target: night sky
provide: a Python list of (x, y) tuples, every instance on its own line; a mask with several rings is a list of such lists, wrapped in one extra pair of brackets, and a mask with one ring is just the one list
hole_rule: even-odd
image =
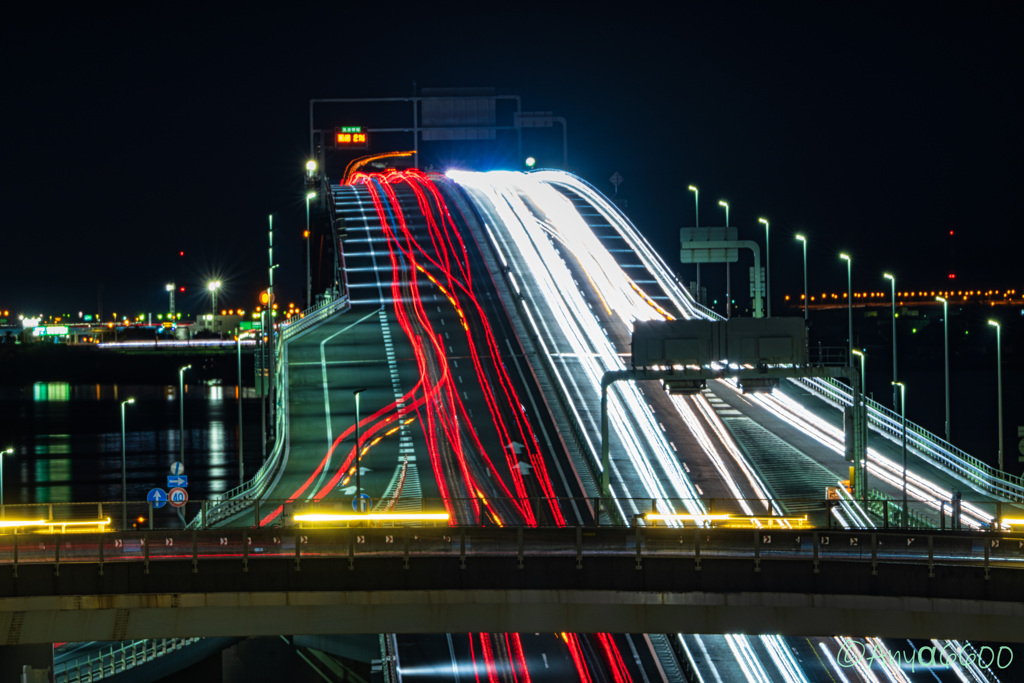
[[(100, 285), (105, 315), (165, 310), (164, 284), (173, 277), (189, 288), (179, 307), (191, 312), (208, 305), (199, 284), (214, 276), (225, 281), (221, 307), (251, 306), (265, 276), (267, 215), (275, 212), (276, 281), (285, 300), (300, 303), (304, 281), (302, 168), (307, 156), (309, 98), (411, 95), (415, 87), (491, 86), (522, 95), (525, 110), (550, 110), (568, 120), (570, 169), (610, 194), (609, 175), (621, 172), (628, 214), (672, 265), (678, 262), (678, 228), (693, 222), (692, 183), (701, 189), (701, 225), (725, 222), (717, 200), (727, 199), (742, 239), (764, 239), (759, 215), (772, 220), (773, 292), (799, 294), (802, 279), (797, 231), (809, 235), (812, 290), (845, 288), (844, 249), (854, 256), (854, 288), (884, 290), (883, 269), (898, 273), (901, 287), (940, 288), (952, 267), (958, 288), (1023, 287), (1019, 265), (1024, 224), (1021, 66), (1024, 62), (1024, 5), (1017, 3), (934, 4), (796, 3), (715, 3), (680, 3), (678, 17), (622, 2), (611, 9), (506, 14), (420, 8), (408, 15), (390, 3), (373, 15), (367, 3), (334, 3), (268, 11), (250, 4), (189, 11), (164, 3), (116, 11), (91, 4), (68, 13), (53, 6), (3, 16), (3, 247), (0, 253), (0, 307), (26, 313), (95, 312)], [(559, 163), (560, 148), (533, 150), (542, 163)]]

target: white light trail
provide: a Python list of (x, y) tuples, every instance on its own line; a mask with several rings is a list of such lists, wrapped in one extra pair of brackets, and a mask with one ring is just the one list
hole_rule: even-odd
[[(573, 356), (581, 372), (574, 374), (584, 400), (592, 404), (600, 397), (601, 378), (606, 371), (624, 369), (624, 363), (584, 298), (572, 274), (549, 238), (552, 224), (570, 226), (559, 234), (595, 251), (601, 245), (583, 234), (590, 231), (569, 202), (557, 192), (521, 174), (496, 172), (485, 174), (449, 172), (449, 177), (462, 185), (479, 205), (497, 218), (492, 239), (519, 283), (530, 320), (550, 355)], [(678, 461), (635, 384), (620, 384), (609, 388), (609, 422), (618, 443), (618, 450), (628, 457), (648, 496), (656, 500), (657, 510), (668, 513), (674, 511), (665, 499), (683, 499), (685, 508), (692, 513), (704, 512), (698, 494)], [(635, 290), (616, 286), (610, 276), (617, 263), (597, 254), (582, 255), (574, 252), (574, 257), (589, 265), (590, 280), (607, 308), (632, 317), (654, 310), (647, 304), (633, 305)], [(600, 453), (600, 445), (590, 434), (596, 426), (593, 415), (576, 413), (592, 453)], [(539, 325), (538, 320), (553, 320), (555, 328)], [(667, 476), (655, 470), (654, 462)], [(545, 315), (533, 315), (531, 308)]]

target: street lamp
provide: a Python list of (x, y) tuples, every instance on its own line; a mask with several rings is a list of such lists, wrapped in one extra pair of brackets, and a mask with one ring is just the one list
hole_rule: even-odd
[[(726, 298), (726, 317), (728, 320), (731, 316), (731, 291), (730, 262), (726, 259), (726, 283), (727, 287)], [(725, 200), (720, 200), (719, 205), (725, 208), (725, 213), (726, 240), (728, 238), (729, 216), (729, 205)], [(728, 248), (725, 253), (728, 255)]]
[(121, 402), (121, 434), (122, 458), (122, 530), (127, 529), (127, 500), (126, 477), (126, 450), (125, 427), (125, 405), (135, 403), (135, 398), (129, 398)]
[(216, 309), (217, 291), (221, 286), (221, 281), (216, 280), (208, 282), (208, 289), (212, 294), (212, 310), (211, 312), (215, 317), (216, 313)]
[(360, 462), (361, 458), (360, 439), (360, 394), (367, 389), (361, 388), (353, 391), (355, 402), (355, 441), (356, 455), (355, 459), (356, 475), (356, 501), (358, 512), (364, 512), (363, 508), (361, 482), (361, 475)]
[(951, 443), (951, 408), (950, 381), (949, 350), (948, 321), (948, 303), (947, 299), (938, 295), (935, 299), (943, 303), (944, 340), (945, 389), (945, 433), (946, 441)]
[[(895, 280), (894, 274), (884, 273), (883, 277), (891, 281), (892, 313), (892, 338), (893, 360), (893, 384), (898, 380), (897, 366), (897, 339), (896, 316), (896, 303)], [(895, 410), (896, 404), (896, 391), (894, 387), (893, 396), (893, 407)]]
[(1000, 471), (1003, 471), (1003, 455), (1004, 451), (1003, 434), (1003, 417), (1002, 394), (1001, 350), (1001, 323), (989, 319), (988, 324), (996, 327), (997, 337), (997, 385), (998, 407), (998, 466)]
[(903, 462), (902, 485), (903, 520), (906, 525), (908, 500), (907, 493), (907, 425), (905, 407), (905, 384), (901, 382), (893, 382), (894, 392), (898, 387), (900, 398), (900, 406), (902, 430), (902, 458)]
[(237, 359), (238, 391), (238, 438), (239, 482), (240, 487), (244, 482), (244, 455), (243, 451), (244, 443), (243, 402), (242, 372), (241, 359), (241, 329), (239, 329), (236, 339)]
[(317, 162), (311, 160), (306, 163), (305, 167), (307, 172), (307, 178), (313, 178), (315, 175), (317, 167)]
[(765, 224), (766, 248), (766, 261), (765, 270), (767, 309), (767, 317), (771, 317), (770, 275), (770, 253), (769, 230), (769, 221), (764, 218), (758, 218), (759, 222)]
[(807, 240), (805, 236), (800, 234), (798, 234), (794, 237), (802, 243), (803, 259), (804, 289), (804, 312), (805, 324), (808, 319), (808, 307), (809, 301), (808, 282), (807, 259)]
[[(688, 190), (694, 192), (695, 202), (695, 219), (694, 226), (695, 228), (699, 227), (699, 189), (692, 185), (688, 185)], [(697, 292), (698, 303), (704, 304), (701, 295), (700, 263), (696, 263), (696, 270)]]
[(172, 320), (174, 319), (175, 309), (175, 283), (169, 283), (165, 285), (165, 289), (169, 295), (169, 313)]
[(183, 373), (187, 370), (191, 368), (190, 364), (179, 369), (179, 401), (180, 413), (179, 434), (180, 456), (179, 461), (184, 468), (184, 427), (183, 429), (184, 404)]
[(852, 259), (847, 253), (840, 253), (839, 258), (847, 262), (848, 278), (848, 319), (849, 341), (849, 359), (852, 366), (853, 346), (853, 333), (852, 310)]
[(310, 226), (309, 215), (310, 211), (309, 206), (310, 200), (316, 197), (316, 192), (308, 192), (305, 198), (306, 208), (306, 228), (304, 233), (304, 237), (306, 241), (307, 250), (307, 308), (311, 307), (312, 303), (311, 298), (311, 271), (310, 248)]
[(13, 454), (14, 450), (13, 448), (8, 448), (5, 450), (0, 452), (0, 508), (4, 507), (3, 506), (3, 456)]

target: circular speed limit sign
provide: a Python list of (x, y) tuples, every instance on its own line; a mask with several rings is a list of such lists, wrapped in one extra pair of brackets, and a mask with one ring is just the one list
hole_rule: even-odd
[(177, 487), (179, 488), (174, 488), (168, 491), (168, 501), (171, 506), (176, 507), (182, 507), (187, 502), (188, 498), (187, 491), (183, 488)]

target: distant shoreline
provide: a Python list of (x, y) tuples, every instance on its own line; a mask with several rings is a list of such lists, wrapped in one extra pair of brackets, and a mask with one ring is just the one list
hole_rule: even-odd
[[(93, 346), (72, 346), (60, 344), (35, 343), (31, 344), (0, 344), (0, 384), (13, 385), (43, 381), (61, 381), (73, 383), (106, 383), (177, 384), (179, 367), (190, 364), (189, 381), (206, 380), (221, 380), (234, 384), (238, 378), (237, 358), (234, 353), (206, 351), (185, 351), (132, 353)], [(242, 349), (242, 381), (244, 386), (252, 386), (254, 379), (254, 355), (252, 349)]]

